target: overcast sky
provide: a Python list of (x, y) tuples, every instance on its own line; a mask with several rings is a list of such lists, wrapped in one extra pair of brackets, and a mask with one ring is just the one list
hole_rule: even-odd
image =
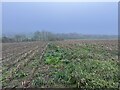
[(4, 34), (8, 34), (25, 33), (31, 33), (31, 32), (44, 30), (53, 32), (58, 33), (68, 33), (75, 32), (83, 34), (103, 34), (114, 35), (118, 34), (118, 3), (112, 2), (97, 2), (99, 3), (91, 2), (83, 2), (75, 3), (66, 2), (68, 3), (62, 2), (57, 3), (53, 2), (50, 2), (46, 3), (38, 2), (34, 3), (32, 2), (14, 3), (10, 3), (6, 2), (8, 3), (3, 3), (2, 8), (2, 17), (3, 15), (2, 22), (2, 29)]

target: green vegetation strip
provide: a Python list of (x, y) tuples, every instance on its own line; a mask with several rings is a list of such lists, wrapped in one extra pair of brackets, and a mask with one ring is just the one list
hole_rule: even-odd
[[(109, 57), (105, 57), (107, 59), (103, 60), (102, 60), (104, 57), (99, 57), (99, 59), (93, 56), (94, 57), (90, 58), (89, 46), (84, 48), (87, 48), (85, 49), (80, 48), (78, 49), (74, 49), (62, 48), (59, 46), (54, 44), (50, 44), (49, 43), (48, 48), (44, 56), (45, 65), (48, 65), (49, 67), (49, 72), (50, 70), (48, 77), (49, 77), (46, 81), (45, 73), (41, 74), (37, 74), (32, 83), (33, 83), (34, 87), (67, 87), (92, 88), (117, 88), (119, 83), (118, 76), (118, 63), (110, 58)], [(79, 55), (79, 57), (76, 56)], [(102, 52), (101, 53), (102, 55)], [(47, 84), (49, 85), (46, 85)]]

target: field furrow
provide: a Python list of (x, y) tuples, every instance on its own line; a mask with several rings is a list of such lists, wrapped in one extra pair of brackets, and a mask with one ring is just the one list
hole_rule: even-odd
[(3, 89), (4, 88), (62, 88), (98, 88), (96, 87), (103, 88), (117, 88), (119, 80), (118, 79), (118, 62), (119, 64), (118, 55), (118, 42), (114, 40), (63, 40), (65, 41), (45, 42), (44, 41), (38, 42), (39, 41), (34, 42), (14, 43), (7, 43), (2, 45), (5, 45), (2, 52), (4, 52), (4, 56), (1, 61), (2, 66), (1, 70), (2, 76), (1, 80)]

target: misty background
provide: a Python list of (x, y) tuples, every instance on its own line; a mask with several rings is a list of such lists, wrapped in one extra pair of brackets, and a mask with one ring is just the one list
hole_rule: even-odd
[[(26, 38), (26, 37), (33, 40), (40, 40), (57, 37), (58, 40), (58, 38), (73, 39), (96, 39), (100, 38), (104, 39), (113, 38), (111, 39), (117, 38), (118, 32), (118, 3), (116, 2), (67, 2), (6, 2), (2, 3), (2, 35), (7, 41), (6, 37), (14, 37), (14, 39), (19, 38)], [(19, 40), (22, 41), (22, 39)]]
[(113, 35), (117, 35), (118, 33), (118, 21), (117, 23), (118, 17), (118, 6), (117, 2), (81, 2), (77, 3), (71, 2), (73, 3), (67, 2), (56, 3), (52, 2), (44, 2), (46, 3), (40, 2), (16, 2), (5, 2), (7, 3), (3, 3), (2, 8), (3, 9), (2, 12), (3, 16), (2, 21), (3, 25), (2, 30), (3, 28), (3, 34), (10, 34), (23, 33), (32, 33), (32, 32), (45, 30), (50, 31), (56, 33), (71, 33), (76, 32), (74, 33), (89, 34), (98, 34)]

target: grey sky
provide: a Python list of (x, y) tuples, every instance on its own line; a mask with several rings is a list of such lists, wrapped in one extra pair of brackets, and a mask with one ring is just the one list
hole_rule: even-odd
[(114, 2), (109, 3), (105, 2), (101, 3), (100, 2), (96, 3), (91, 2), (91, 3), (86, 2), (82, 3), (83, 2), (75, 3), (68, 3), (62, 2), (57, 3), (53, 2), (45, 3), (40, 2), (35, 3), (25, 2), (23, 3), (3, 3), (3, 14), (2, 12), (3, 17), (2, 21), (3, 29), (3, 33), (6, 34), (22, 33), (26, 33), (33, 32), (37, 30), (42, 31), (40, 30), (45, 30), (57, 33), (66, 33), (75, 32), (85, 34), (107, 34), (111, 35), (114, 34), (114, 35), (118, 33), (118, 4)]

